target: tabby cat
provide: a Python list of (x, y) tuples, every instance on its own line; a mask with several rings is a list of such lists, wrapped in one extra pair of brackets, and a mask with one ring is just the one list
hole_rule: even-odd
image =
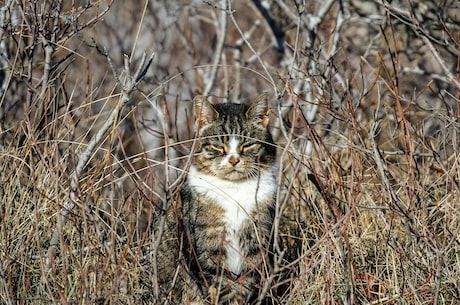
[[(182, 304), (251, 304), (257, 300), (262, 280), (268, 273), (270, 261), (272, 227), (274, 220), (275, 198), (277, 188), (276, 175), (276, 149), (267, 127), (269, 108), (267, 94), (262, 94), (250, 105), (228, 103), (212, 105), (204, 96), (195, 96), (194, 101), (195, 120), (197, 135), (197, 150), (192, 159), (192, 163), (186, 181), (180, 190), (180, 212), (169, 217), (168, 230), (177, 232), (173, 238), (170, 232), (165, 235), (167, 240), (160, 251), (168, 251), (159, 257), (159, 268), (160, 284), (170, 284), (174, 269), (167, 271), (178, 258), (183, 262), (181, 271), (176, 278), (175, 292), (180, 291), (181, 296), (177, 297)], [(174, 242), (180, 251), (173, 256), (172, 249)]]

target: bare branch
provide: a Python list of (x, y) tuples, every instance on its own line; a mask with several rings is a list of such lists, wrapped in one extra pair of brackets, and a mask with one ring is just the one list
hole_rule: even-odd
[(205, 81), (206, 85), (205, 89), (203, 93), (204, 96), (208, 96), (214, 84), (216, 78), (219, 65), (222, 55), (224, 45), (226, 37), (227, 25), (227, 11), (229, 7), (227, 7), (227, 0), (221, 0), (221, 6), (219, 16), (217, 34), (218, 38), (216, 50), (214, 54), (214, 58), (212, 63), (211, 70), (207, 76)]
[(229, 14), (233, 24), (238, 31), (240, 35), (240, 36), (251, 51), (257, 59), (263, 68), (265, 72), (267, 77), (272, 85), (275, 93), (279, 96), (279, 91), (273, 78), (271, 74), (268, 70), (267, 66), (261, 58), (259, 54), (254, 48), (245, 35), (245, 34), (239, 26), (234, 16), (231, 4), (231, 0), (227, 0), (228, 2), (228, 8), (230, 12)]
[(110, 128), (116, 126), (116, 121), (121, 111), (131, 99), (131, 95), (141, 78), (152, 62), (154, 55), (153, 52), (147, 61), (146, 60), (145, 53), (135, 74), (131, 76), (129, 69), (128, 59), (125, 56), (125, 73), (126, 83), (122, 84), (109, 55), (107, 55), (107, 59), (114, 75), (122, 91), (121, 98), (119, 102), (110, 114), (106, 121), (93, 138), (88, 144), (86, 148), (82, 153), (78, 155), (78, 161), (74, 171), (71, 177), (71, 181), (69, 193), (69, 198), (67, 198), (62, 209), (57, 213), (58, 221), (57, 229), (54, 232), (51, 238), (47, 259), (47, 269), (50, 268), (51, 257), (54, 253), (59, 241), (62, 229), (66, 222), (66, 215), (73, 209), (76, 199), (76, 195), (78, 188), (79, 179), (82, 175), (89, 159), (99, 145), (103, 140), (106, 133)]

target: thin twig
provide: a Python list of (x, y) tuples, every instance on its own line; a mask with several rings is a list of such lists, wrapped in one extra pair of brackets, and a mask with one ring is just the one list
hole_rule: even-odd
[(206, 81), (206, 85), (205, 89), (203, 93), (204, 96), (208, 96), (214, 84), (216, 78), (220, 60), (221, 60), (224, 45), (226, 36), (227, 20), (227, 0), (221, 0), (222, 7), (220, 13), (218, 24), (219, 27), (217, 35), (218, 36), (217, 47), (215, 52), (213, 61), (210, 72), (207, 77)]
[(458, 81), (456, 77), (451, 73), (449, 68), (448, 68), (446, 63), (434, 46), (430, 40), (425, 36), (421, 36), (422, 39), (426, 45), (427, 45), (431, 52), (434, 57), (441, 67), (447, 78), (448, 82), (449, 82), (456, 86), (457, 89), (460, 90), (460, 81)]
[(414, 32), (418, 36), (422, 39), (425, 44), (430, 50), (433, 56), (440, 66), (442, 70), (445, 74), (447, 78), (447, 82), (453, 84), (456, 88), (460, 90), (460, 81), (454, 76), (443, 58), (436, 49), (431, 40), (439, 41), (431, 36), (431, 33), (424, 28), (422, 23), (420, 23), (416, 16), (409, 11), (399, 8), (388, 3), (384, 2), (384, 6), (390, 13), (390, 14), (396, 18), (404, 18), (409, 26)]
[(231, 0), (227, 0), (228, 4), (228, 8), (229, 14), (233, 24), (239, 33), (241, 38), (245, 43), (257, 59), (261, 65), (265, 72), (267, 77), (272, 85), (275, 93), (278, 97), (279, 91), (274, 80), (265, 63), (261, 58), (259, 54), (254, 48), (245, 35), (245, 34), (239, 26), (234, 16), (231, 4)]

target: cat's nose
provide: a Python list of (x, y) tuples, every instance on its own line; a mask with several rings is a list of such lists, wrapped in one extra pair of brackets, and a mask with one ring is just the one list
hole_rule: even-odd
[(233, 165), (231, 166), (236, 166), (240, 161), (240, 160), (239, 156), (234, 156), (233, 154), (231, 157), (230, 155), (229, 162), (231, 164)]

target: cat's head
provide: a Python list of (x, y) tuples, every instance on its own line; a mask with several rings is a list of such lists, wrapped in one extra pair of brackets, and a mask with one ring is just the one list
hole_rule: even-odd
[(262, 94), (249, 105), (226, 103), (213, 105), (203, 96), (195, 96), (194, 101), (194, 108), (199, 147), (197, 152), (194, 156), (193, 165), (199, 170), (207, 174), (216, 176), (222, 179), (237, 181), (257, 177), (262, 171), (269, 170), (275, 162), (276, 152), (268, 127), (269, 117), (269, 107), (267, 94)]

